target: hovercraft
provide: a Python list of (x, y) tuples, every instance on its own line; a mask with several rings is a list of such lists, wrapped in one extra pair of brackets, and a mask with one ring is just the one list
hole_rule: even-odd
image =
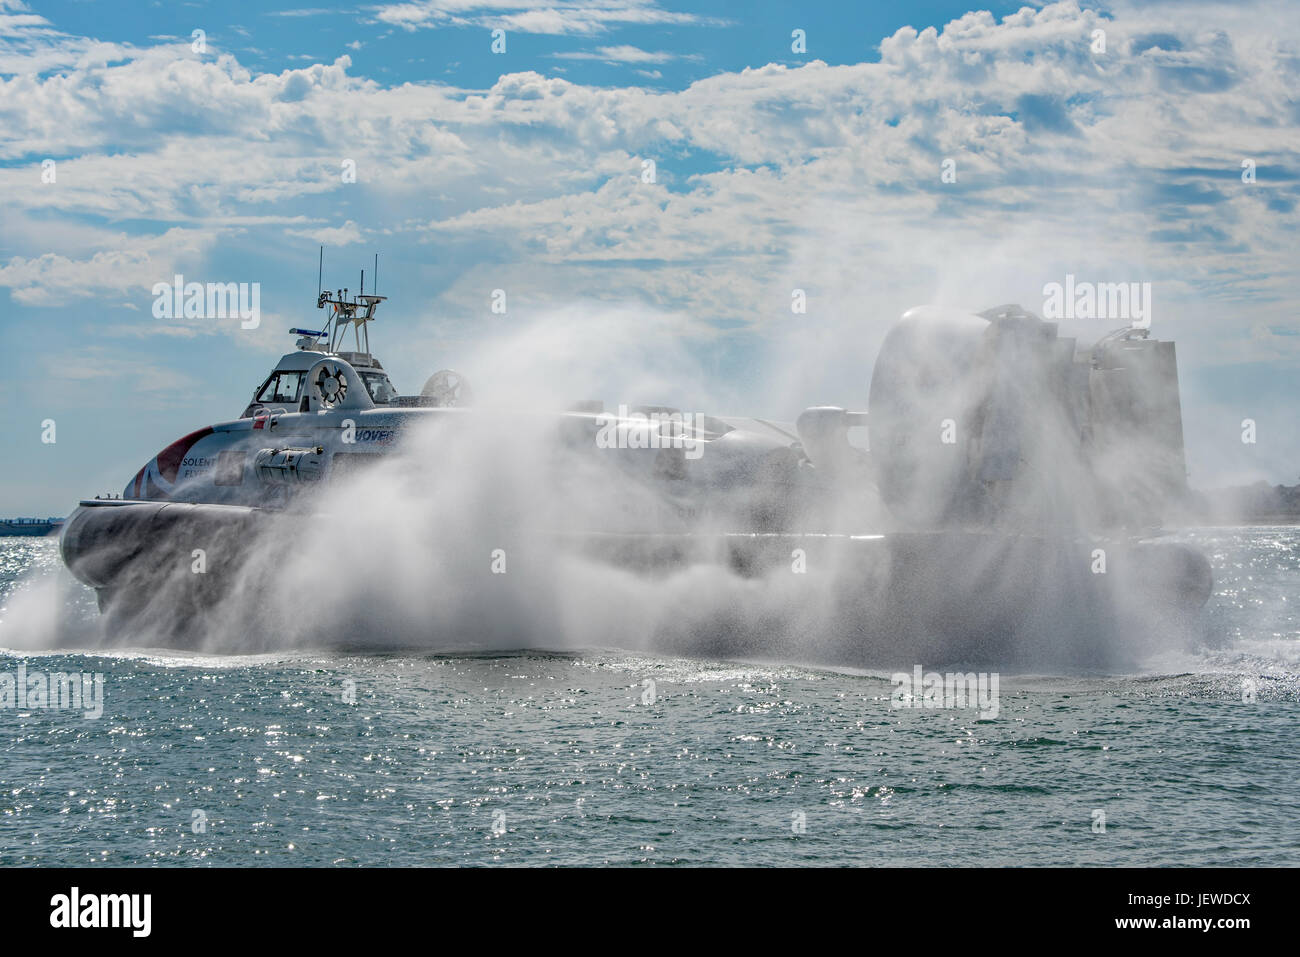
[[(830, 405), (808, 408), (792, 424), (729, 416), (689, 415), (669, 407), (606, 408), (596, 401), (546, 413), (528, 410), (529, 428), (550, 430), (571, 460), (606, 468), (601, 482), (624, 483), (663, 507), (645, 513), (643, 526), (584, 521), (577, 504), (572, 522), (550, 529), (557, 540), (599, 564), (653, 576), (704, 561), (748, 580), (790, 574), (830, 576), (828, 587), (810, 591), (825, 626), (816, 656), (848, 663), (994, 660), (1027, 637), (1082, 651), (1097, 636), (1193, 620), (1211, 591), (1210, 565), (1195, 549), (1162, 540), (1164, 523), (1187, 495), (1175, 346), (1135, 327), (1120, 330), (1089, 347), (1059, 335), (1057, 326), (1014, 305), (968, 314), (926, 307), (911, 310), (888, 332), (875, 362), (865, 412)], [(184, 646), (196, 616), (219, 615), (233, 579), (267, 526), (316, 521), (317, 492), (393, 462), (411, 434), (427, 423), (491, 429), (495, 414), (476, 408), (470, 383), (452, 369), (434, 373), (419, 394), (399, 394), (370, 348), (369, 328), (385, 296), (319, 292), (316, 305), (329, 315), (323, 329), (291, 328), (297, 344), (255, 389), (239, 417), (194, 431), (166, 446), (135, 473), (119, 498), (84, 500), (64, 526), (60, 545), (67, 568), (96, 593), (110, 633), (126, 635), (166, 595), (168, 630), (154, 639)], [(713, 651), (777, 655), (781, 641), (734, 634)], [(206, 573), (193, 575), (199, 541)]]

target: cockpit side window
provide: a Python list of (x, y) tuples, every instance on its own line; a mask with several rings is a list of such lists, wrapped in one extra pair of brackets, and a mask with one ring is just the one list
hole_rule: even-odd
[(256, 396), (256, 401), (263, 403), (288, 404), (296, 403), (300, 395), (304, 374), (300, 371), (282, 371), (273, 373)]
[(372, 400), (377, 404), (389, 404), (397, 398), (398, 394), (388, 377), (384, 373), (368, 372), (360, 372), (361, 377)]

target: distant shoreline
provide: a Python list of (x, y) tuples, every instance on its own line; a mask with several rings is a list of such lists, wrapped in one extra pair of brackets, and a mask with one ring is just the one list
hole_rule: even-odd
[(56, 533), (65, 524), (65, 519), (60, 517), (37, 518), (31, 517), (17, 517), (19, 518), (0, 519), (0, 538), (17, 537), (45, 537)]
[(1283, 525), (1292, 526), (1300, 524), (1300, 486), (1270, 485), (1262, 480), (1250, 485), (1204, 490), (1190, 490), (1187, 502), (1178, 511), (1182, 520), (1216, 526), (1229, 525)]

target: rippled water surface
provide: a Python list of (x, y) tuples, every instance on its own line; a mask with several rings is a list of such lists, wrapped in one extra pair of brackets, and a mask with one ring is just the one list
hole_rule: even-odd
[[(0, 652), (0, 673), (100, 672), (104, 677), (104, 713), (97, 721), (75, 712), (15, 707), (0, 709), (0, 863), (403, 865), (420, 864), (1114, 864), (1239, 865), (1300, 863), (1300, 709), (1300, 533), (1290, 528), (1205, 529), (1182, 536), (1211, 556), (1218, 584), (1205, 614), (1206, 640), (1185, 651), (1155, 653), (1139, 675), (1001, 675), (998, 715), (982, 720), (975, 710), (892, 708), (890, 676), (770, 664), (657, 657), (602, 650), (557, 654), (199, 656), (139, 650), (104, 652)], [(44, 615), (79, 616), (93, 629), (94, 597), (64, 581), (52, 540), (0, 540), (0, 623)]]

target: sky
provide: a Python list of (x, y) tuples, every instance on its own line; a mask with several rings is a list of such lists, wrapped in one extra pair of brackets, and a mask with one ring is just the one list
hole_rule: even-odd
[[(237, 416), (300, 326), (314, 327), (319, 246), (325, 245), (325, 285), (352, 288), (379, 254), (379, 292), (388, 296), (371, 341), (401, 392), (415, 392), (435, 368), (460, 368), (477, 386), (492, 377), (481, 346), (526, 325), (578, 318), (592, 339), (634, 328), (650, 356), (665, 341), (696, 354), (709, 379), (629, 400), (792, 421), (807, 404), (865, 408), (871, 364), (883, 334), (906, 308), (928, 302), (973, 310), (1014, 301), (1041, 313), (1046, 284), (1078, 281), (1151, 283), (1151, 335), (1177, 341), (1190, 481), (1198, 488), (1300, 478), (1300, 319), (1297, 315), (1297, 200), (1300, 196), (1300, 16), (1292, 3), (1050, 4), (701, 2), (688, 0), (424, 0), (317, 8), (276, 2), (0, 2), (0, 515), (66, 515), (79, 499), (120, 489), (146, 460), (183, 433)], [(180, 273), (187, 281), (259, 283), (260, 324), (154, 316), (154, 286)], [(1096, 339), (1114, 320), (1062, 322), (1062, 333)], [(561, 381), (573, 357), (538, 352)], [(624, 368), (591, 385), (618, 389)], [(492, 312), (493, 290), (506, 292), (506, 313)], [(806, 294), (807, 312), (791, 311), (794, 289)], [(1255, 422), (1255, 443), (1242, 442), (1244, 420)]]

